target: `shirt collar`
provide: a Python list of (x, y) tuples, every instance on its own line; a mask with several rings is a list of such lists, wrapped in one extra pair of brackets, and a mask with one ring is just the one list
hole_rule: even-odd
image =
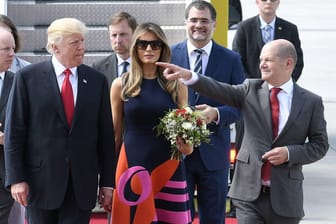
[(260, 28), (263, 29), (266, 25), (270, 25), (274, 31), (275, 26), (275, 22), (276, 18), (275, 16), (271, 23), (267, 24), (262, 18), (259, 14), (260, 26)]
[(127, 61), (130, 65), (130, 58), (129, 58), (126, 60), (122, 59), (118, 54), (116, 54), (118, 66), (121, 66), (122, 65), (124, 61)]
[(5, 74), (5, 72), (0, 72), (0, 77), (3, 81), (4, 80)]
[[(58, 60), (55, 56), (52, 56), (52, 62), (56, 75), (57, 76), (58, 76), (62, 75), (64, 71), (67, 68), (63, 66)], [(75, 78), (77, 75), (77, 67), (68, 68), (71, 70), (71, 72), (74, 76)]]
[[(199, 49), (194, 46), (193, 44), (192, 46), (192, 44), (188, 39), (187, 43), (187, 47), (188, 53), (189, 56), (194, 53), (195, 53), (194, 50), (197, 49)], [(200, 49), (204, 50), (207, 55), (210, 55), (211, 50), (213, 43), (212, 41), (213, 40), (209, 41), (209, 43), (202, 48)]]
[[(292, 95), (293, 93), (294, 84), (292, 79), (289, 80), (285, 83), (278, 87), (282, 89), (282, 91), (286, 92), (287, 94)], [(273, 89), (271, 88), (275, 87), (270, 84), (268, 84), (270, 90), (271, 89)]]

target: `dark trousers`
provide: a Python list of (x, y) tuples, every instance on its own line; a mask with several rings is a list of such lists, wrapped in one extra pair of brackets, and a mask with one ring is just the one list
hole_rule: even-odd
[(242, 201), (234, 199), (232, 200), (234, 205), (236, 206), (236, 215), (238, 224), (270, 224), (299, 224), (301, 218), (295, 218), (280, 216), (275, 213), (272, 208), (270, 200), (270, 193), (264, 193), (262, 192), (256, 201), (250, 202)]
[(11, 209), (14, 202), (14, 201), (12, 198), (11, 193), (5, 186), (5, 171), (4, 164), (3, 151), (1, 147), (0, 149), (0, 195), (0, 224), (7, 224)]
[(221, 224), (225, 223), (226, 199), (228, 183), (228, 168), (223, 170), (215, 170), (213, 171), (207, 170), (203, 163), (201, 158), (200, 153), (197, 148), (191, 155), (187, 156), (185, 160), (187, 177), (187, 182), (189, 194), (189, 198), (191, 203), (192, 219), (194, 218), (195, 214), (195, 206), (193, 200), (194, 192), (197, 185), (197, 202), (199, 219), (201, 224)]
[(60, 207), (60, 208), (52, 210), (41, 209), (29, 206), (27, 206), (27, 215), (29, 224), (44, 224), (48, 223), (49, 224), (89, 224), (91, 211), (89, 210), (84, 210), (80, 209), (77, 203), (74, 195), (72, 183), (71, 178), (69, 178), (69, 181), (66, 194), (63, 202)]

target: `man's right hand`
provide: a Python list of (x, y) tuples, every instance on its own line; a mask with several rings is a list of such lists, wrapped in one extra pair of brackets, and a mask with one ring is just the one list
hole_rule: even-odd
[(27, 183), (25, 182), (19, 182), (21, 183), (12, 184), (11, 187), (11, 192), (12, 198), (20, 204), (27, 207), (28, 203), (27, 199), (29, 191), (29, 187)]

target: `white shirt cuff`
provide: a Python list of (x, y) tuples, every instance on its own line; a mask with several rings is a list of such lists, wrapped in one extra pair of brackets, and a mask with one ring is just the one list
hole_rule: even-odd
[(192, 85), (196, 83), (199, 79), (199, 77), (197, 73), (193, 72), (192, 71), (192, 75), (191, 79), (187, 80), (186, 80), (182, 78), (180, 78), (180, 81), (185, 85)]

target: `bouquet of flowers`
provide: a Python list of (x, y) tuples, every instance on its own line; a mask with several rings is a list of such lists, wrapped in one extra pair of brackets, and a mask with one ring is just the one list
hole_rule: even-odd
[(187, 144), (192, 144), (197, 147), (203, 142), (210, 143), (209, 135), (212, 133), (208, 129), (205, 121), (200, 111), (194, 110), (190, 107), (185, 107), (187, 108), (169, 110), (164, 117), (160, 118), (160, 123), (156, 127), (158, 135), (164, 135), (166, 139), (170, 141), (172, 148), (171, 159), (175, 159), (180, 160), (182, 156), (180, 151), (177, 148), (176, 141), (178, 137), (183, 138)]

